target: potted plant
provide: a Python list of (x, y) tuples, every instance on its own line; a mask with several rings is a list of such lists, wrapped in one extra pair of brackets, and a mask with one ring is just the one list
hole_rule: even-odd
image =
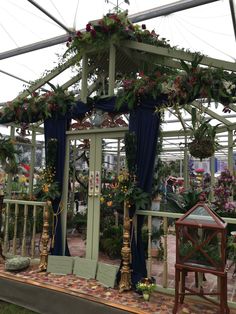
[(188, 145), (189, 151), (192, 156), (201, 160), (205, 158), (208, 158), (212, 156), (219, 145), (215, 137), (216, 135), (216, 131), (219, 124), (212, 126), (210, 123), (211, 119), (205, 119), (205, 117), (200, 117), (200, 119), (196, 119), (196, 113), (195, 108), (193, 108), (192, 113), (192, 127), (189, 128), (192, 132), (192, 140)]
[(142, 292), (144, 300), (147, 301), (148, 301), (152, 292), (155, 291), (156, 287), (156, 285), (153, 279), (151, 278), (143, 278), (137, 283), (136, 287), (137, 291), (138, 291)]

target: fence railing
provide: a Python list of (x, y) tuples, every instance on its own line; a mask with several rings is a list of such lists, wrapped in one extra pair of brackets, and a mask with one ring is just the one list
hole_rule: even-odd
[[(174, 221), (180, 218), (184, 214), (169, 212), (165, 212), (149, 210), (139, 210), (134, 218), (134, 224), (138, 214), (147, 217), (147, 227), (148, 231), (147, 232), (148, 236), (147, 261), (147, 271), (148, 277), (152, 277), (152, 269), (154, 264), (152, 254), (152, 236), (153, 232), (152, 227), (152, 218), (156, 217), (162, 220), (163, 236), (162, 234), (163, 252), (163, 262), (162, 260), (163, 265), (162, 278), (161, 283), (158, 283), (157, 290), (167, 293), (174, 294), (174, 288), (168, 286), (169, 270), (168, 263), (169, 265), (168, 252), (169, 247), (168, 244), (169, 228), (168, 219), (172, 219), (172, 226), (174, 226)], [(236, 218), (221, 217), (226, 222), (235, 225), (235, 231), (236, 229)], [(231, 297), (231, 300), (228, 300), (230, 306), (236, 309), (236, 302), (233, 302)], [(172, 228), (172, 232), (176, 230)], [(174, 251), (175, 253), (175, 246)], [(173, 259), (173, 253), (172, 256)]]
[(37, 256), (39, 256), (40, 246), (40, 238), (37, 237), (37, 233), (40, 234), (42, 233), (43, 225), (43, 213), (47, 205), (47, 202), (30, 201), (10, 199), (4, 199), (3, 204), (2, 214), (3, 220), (2, 227), (3, 233), (2, 238), (2, 247), (4, 255), (9, 254), (25, 256), (28, 256), (32, 258), (36, 258), (36, 241), (38, 241), (38, 252)]

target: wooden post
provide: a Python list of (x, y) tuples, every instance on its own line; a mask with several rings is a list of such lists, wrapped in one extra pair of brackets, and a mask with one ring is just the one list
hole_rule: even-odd
[(29, 181), (29, 194), (31, 197), (33, 193), (34, 175), (35, 162), (36, 142), (36, 132), (34, 128), (33, 127), (32, 133), (32, 137), (31, 154), (30, 168)]
[(152, 234), (152, 216), (150, 215), (148, 215), (148, 255), (147, 272), (148, 278), (152, 277), (151, 276), (152, 260), (152, 238), (151, 240)]
[(228, 168), (231, 174), (233, 174), (233, 132), (232, 130), (228, 130)]
[(17, 251), (17, 236), (18, 226), (19, 210), (19, 204), (17, 204), (19, 203), (15, 204), (15, 218), (14, 229), (13, 244), (13, 254), (16, 255)]
[(185, 136), (185, 140), (184, 157), (184, 188), (187, 189), (189, 188), (189, 169), (188, 164), (189, 160), (188, 155), (187, 138), (187, 136)]
[(47, 267), (48, 259), (48, 251), (49, 233), (49, 206), (51, 206), (51, 202), (49, 200), (44, 208), (43, 219), (43, 223), (42, 242), (42, 250), (40, 253), (40, 259), (39, 270), (42, 271), (46, 271)]
[(1, 233), (2, 227), (2, 213), (3, 205), (4, 195), (0, 195), (0, 257), (4, 260), (5, 258), (3, 254), (2, 243), (2, 231)]
[(163, 234), (164, 242), (164, 248), (163, 267), (163, 287), (166, 288), (167, 288), (168, 284), (168, 271), (167, 254), (167, 241), (168, 223), (168, 218), (166, 217), (163, 218), (163, 222), (164, 236)]
[[(214, 187), (215, 183), (215, 155), (213, 155), (210, 159), (210, 166), (211, 182), (211, 186)], [(210, 189), (210, 201), (213, 201), (214, 197), (214, 194), (213, 189)]]
[(108, 94), (109, 96), (113, 96), (114, 95), (115, 79), (115, 73), (116, 55), (116, 49), (114, 45), (112, 44), (110, 45), (109, 58), (109, 83)]
[(81, 91), (81, 101), (85, 103), (87, 103), (88, 87), (87, 79), (88, 75), (88, 58), (86, 54), (84, 54), (82, 60), (82, 74)]
[(25, 204), (24, 207), (24, 217), (23, 222), (24, 220), (23, 231), (22, 246), (21, 252), (22, 256), (26, 256), (26, 240), (27, 230), (27, 226), (28, 210), (28, 205)]

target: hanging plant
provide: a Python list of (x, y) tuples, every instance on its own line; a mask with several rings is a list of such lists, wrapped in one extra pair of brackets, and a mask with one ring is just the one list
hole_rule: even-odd
[(189, 151), (192, 156), (201, 160), (205, 158), (207, 158), (212, 157), (219, 145), (219, 144), (215, 137), (216, 137), (216, 131), (218, 127), (220, 124), (213, 126), (210, 123), (211, 119), (206, 119), (202, 116), (199, 120), (197, 119), (196, 118), (196, 110), (194, 107), (192, 110), (192, 127), (189, 128), (192, 132), (192, 140), (193, 141), (188, 144)]

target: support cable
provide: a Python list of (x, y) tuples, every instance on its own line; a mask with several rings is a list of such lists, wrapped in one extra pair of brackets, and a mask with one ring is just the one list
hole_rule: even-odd
[(56, 6), (52, 0), (50, 0), (51, 3), (54, 8), (57, 12), (58, 14), (64, 22), (65, 23), (66, 23), (64, 18)]
[(236, 6), (234, 0), (229, 0), (230, 7), (232, 19), (233, 27), (234, 29), (235, 39), (236, 41)]
[(183, 25), (187, 31), (199, 40), (208, 46), (221, 53), (224, 55), (229, 57), (230, 58), (235, 62), (236, 60), (236, 58), (235, 58), (232, 56), (217, 48), (213, 45), (212, 45), (208, 42), (203, 39), (194, 33), (184, 26), (182, 22), (177, 18), (178, 22), (179, 20), (179, 23)]
[(68, 33), (73, 33), (72, 31), (57, 19), (53, 16), (47, 11), (33, 0), (26, 0), (29, 2), (37, 8), (46, 15), (60, 26)]

